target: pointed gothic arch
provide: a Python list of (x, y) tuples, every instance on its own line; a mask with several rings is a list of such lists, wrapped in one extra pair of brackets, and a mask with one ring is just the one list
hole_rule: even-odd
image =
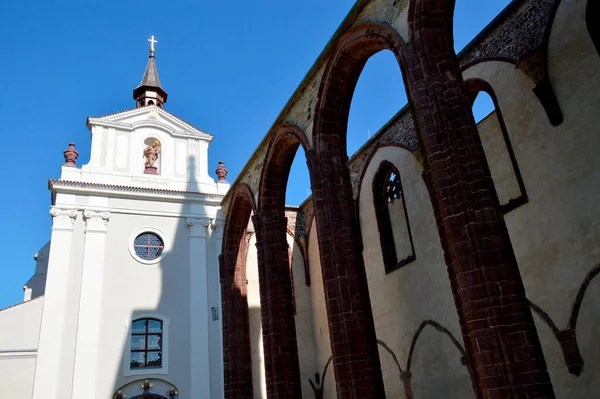
[(514, 175), (520, 192), (519, 196), (509, 199), (508, 202), (498, 204), (502, 213), (505, 214), (528, 202), (528, 197), (525, 185), (522, 177), (517, 159), (515, 154), (501, 109), (499, 105), (497, 97), (491, 85), (483, 79), (475, 78), (465, 80), (465, 87), (469, 94), (469, 101), (473, 105), (480, 92), (486, 93), (492, 100), (499, 127), (503, 138)]
[[(401, 54), (404, 42), (398, 33), (388, 25), (376, 23), (364, 23), (350, 29), (342, 35), (335, 45), (335, 49), (328, 62), (321, 82), (314, 120), (313, 139), (314, 148), (307, 152), (307, 156), (312, 184), (321, 260), (334, 367), (338, 395), (345, 393), (364, 398), (384, 398), (385, 394), (364, 262), (362, 255), (362, 239), (349, 176), (346, 136), (349, 111), (355, 86), (368, 59), (378, 51), (391, 50), (398, 61), (401, 71), (405, 71)], [(342, 310), (350, 308), (354, 309), (350, 315)], [(359, 357), (363, 360), (359, 363), (352, 360)], [(355, 294), (351, 297), (347, 296), (349, 291)]]
[[(425, 165), (424, 175), (429, 190), (463, 335), (476, 397), (500, 396), (513, 397), (525, 395), (532, 398), (553, 398), (554, 394), (514, 253), (503, 216), (496, 205), (498, 200), (479, 137), (456, 55), (453, 48), (453, 17), (455, 0), (410, 0), (408, 16), (410, 45), (406, 47), (406, 59), (411, 61), (407, 69), (411, 98)], [(516, 332), (525, 337), (527, 344), (519, 348), (530, 362), (515, 362), (514, 337)], [(500, 297), (504, 307), (495, 306)], [(526, 381), (520, 377), (525, 374), (532, 377)]]
[(242, 183), (234, 187), (231, 200), (225, 221), (221, 255), (219, 256), (223, 319), (222, 323), (223, 337), (224, 398), (250, 398), (253, 394), (252, 369), (250, 335), (246, 278), (246, 233), (251, 214), (257, 211), (253, 193), (248, 185)]
[(258, 200), (258, 211), (252, 218), (256, 232), (258, 255), (259, 282), (261, 302), (261, 319), (263, 327), (263, 344), (267, 394), (275, 397), (298, 398), (302, 397), (295, 322), (294, 315), (293, 288), (290, 270), (290, 258), (287, 240), (287, 219), (285, 215), (285, 202), (286, 188), (292, 163), (299, 147), (306, 151), (309, 145), (305, 134), (298, 126), (286, 124), (276, 128), (268, 147), (266, 159), (261, 172)]

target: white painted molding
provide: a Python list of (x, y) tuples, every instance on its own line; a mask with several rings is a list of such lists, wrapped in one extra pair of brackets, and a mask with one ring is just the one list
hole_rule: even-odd
[(52, 230), (63, 230), (72, 231), (74, 222), (77, 216), (77, 210), (73, 208), (63, 208), (51, 207), (50, 213), (53, 218)]
[(223, 228), (224, 224), (222, 219), (218, 218), (214, 219), (211, 225), (211, 228), (213, 233), (217, 239), (222, 239), (223, 235)]
[(203, 218), (189, 217), (186, 219), (186, 223), (189, 229), (190, 233), (190, 237), (199, 237), (203, 238), (207, 236), (209, 226), (211, 226), (212, 218)]
[(110, 218), (110, 212), (97, 210), (93, 210), (85, 209), (83, 212), (83, 217), (86, 223), (86, 231), (106, 232), (108, 222)]

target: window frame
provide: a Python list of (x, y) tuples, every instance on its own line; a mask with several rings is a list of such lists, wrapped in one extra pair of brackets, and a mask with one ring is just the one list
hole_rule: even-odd
[[(124, 365), (123, 367), (125, 376), (160, 374), (168, 374), (169, 346), (169, 335), (170, 319), (168, 316), (158, 313), (136, 313), (127, 319), (125, 331), (127, 335), (126, 344), (126, 354), (124, 357)], [(162, 322), (161, 363), (162, 363), (160, 367), (131, 368), (132, 341), (133, 333), (133, 322), (143, 319), (153, 319)]]
[[(134, 231), (130, 234), (129, 239), (128, 245), (130, 254), (137, 262), (147, 265), (157, 264), (163, 260), (171, 250), (171, 242), (166, 234), (160, 230), (155, 228), (149, 227), (143, 227)], [(148, 233), (155, 234), (162, 240), (163, 244), (163, 249), (161, 253), (157, 258), (153, 259), (144, 259), (138, 256), (135, 250), (135, 238), (144, 233)]]
[[(416, 260), (414, 245), (406, 204), (406, 198), (401, 179), (401, 175), (395, 165), (389, 161), (383, 160), (380, 164), (376, 172), (373, 177), (372, 186), (373, 202), (380, 241), (382, 256), (386, 275)], [(399, 198), (402, 199), (403, 210), (407, 228), (408, 238), (410, 240), (411, 254), (400, 260), (398, 260), (396, 245), (394, 238), (392, 222), (388, 207), (389, 203)], [(391, 174), (395, 174), (397, 178), (401, 195), (389, 202), (389, 194), (386, 190)]]
[[(500, 204), (497, 192), (496, 193), (498, 200), (497, 206), (500, 212), (504, 215), (521, 206), (529, 202), (529, 200), (526, 188), (514, 150), (497, 97), (493, 88), (490, 83), (480, 78), (475, 77), (466, 79), (464, 82), (465, 87), (469, 96), (469, 100), (471, 104), (471, 112), (477, 98), (481, 92), (486, 93), (491, 99), (494, 106), (494, 110), (484, 118), (480, 122), (487, 118), (491, 115), (495, 113), (500, 129), (509, 157), (515, 178), (520, 191), (520, 195), (509, 199), (505, 204)], [(487, 156), (484, 149), (478, 129), (479, 140), (487, 162)], [(477, 128), (479, 123), (475, 123)]]

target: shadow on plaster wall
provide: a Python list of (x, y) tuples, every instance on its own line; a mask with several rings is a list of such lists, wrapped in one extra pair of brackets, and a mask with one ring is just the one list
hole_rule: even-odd
[[(432, 320), (424, 320), (421, 324), (413, 336), (406, 364), (404, 368), (401, 365), (396, 354), (386, 343), (379, 339), (377, 341), (379, 346), (384, 350), (392, 357), (394, 362), (398, 369), (398, 377), (402, 382), (406, 399), (414, 399), (412, 384), (412, 375), (411, 370), (412, 360), (417, 342), (424, 328), (430, 326), (439, 332), (448, 336), (461, 355), (461, 362), (462, 366), (467, 366), (466, 353), (462, 345), (453, 335), (450, 331), (438, 323)], [(316, 374), (315, 381), (309, 380), (312, 389), (316, 399), (323, 399), (325, 394), (324, 389), (328, 368), (333, 358), (330, 356), (323, 369), (322, 375)]]
[[(152, 272), (151, 268), (160, 268), (160, 294), (153, 306), (133, 308), (120, 324), (105, 327), (111, 329), (124, 330), (120, 344), (122, 351), (117, 372), (114, 378), (111, 396), (114, 399), (179, 399), (179, 389), (185, 390), (181, 397), (188, 397), (190, 388), (194, 381), (194, 376), (190, 375), (191, 303), (192, 286), (189, 266), (200, 266), (190, 264), (190, 233), (186, 218), (190, 211), (190, 199), (194, 193), (200, 192), (195, 173), (196, 167), (196, 160), (194, 156), (189, 156), (189, 178), (179, 216), (148, 217), (136, 216), (141, 220), (135, 229), (146, 227), (167, 230), (165, 240), (166, 245), (157, 264), (139, 264), (141, 273)], [(206, 282), (210, 289), (218, 285), (218, 266), (217, 257), (213, 252), (207, 263), (207, 269), (217, 270), (215, 281)], [(132, 295), (140, 289), (140, 295), (146, 297), (144, 290), (153, 288), (136, 285), (135, 280), (128, 283), (134, 287)], [(217, 308), (216, 317), (209, 311), (207, 328), (211, 329), (211, 323), (216, 323), (220, 316)], [(171, 226), (169, 218), (177, 218), (176, 226)], [(210, 253), (214, 250), (210, 244), (205, 249)], [(140, 319), (147, 319), (136, 322), (134, 327), (133, 322)]]

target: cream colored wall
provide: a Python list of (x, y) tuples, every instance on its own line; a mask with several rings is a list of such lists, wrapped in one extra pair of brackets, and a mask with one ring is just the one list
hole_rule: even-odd
[(44, 300), (44, 296), (39, 298), (26, 302), (17, 305), (0, 311), (0, 326), (3, 326), (0, 330), (0, 352), (31, 350), (36, 350), (38, 346), (39, 331)]
[[(374, 155), (365, 172), (360, 192), (360, 219), (364, 249), (363, 254), (366, 270), (377, 337), (391, 348), (405, 371), (413, 335), (424, 320), (433, 320), (451, 331), (456, 338), (462, 342), (459, 325), (428, 192), (421, 176), (422, 168), (410, 152), (400, 147), (382, 147)], [(372, 180), (380, 164), (384, 159), (395, 165), (401, 175), (408, 217), (414, 241), (416, 260), (389, 274), (385, 274), (372, 194)], [(473, 397), (469, 375), (466, 367), (461, 364), (461, 354), (447, 336), (428, 326), (423, 331), (416, 345), (411, 367), (414, 398), (439, 397), (440, 392), (446, 392), (444, 397), (461, 399)], [(398, 368), (389, 352), (380, 346), (380, 356), (387, 398), (405, 398), (405, 392)]]
[(302, 398), (311, 398), (314, 394), (309, 382), (309, 378), (315, 383), (315, 373), (320, 372), (316, 360), (315, 340), (312, 319), (312, 301), (311, 288), (305, 284), (305, 275), (304, 262), (302, 254), (291, 235), (287, 234), (288, 242), (293, 252), (292, 266), (293, 270), (295, 303), (296, 307), (295, 323), (302, 390)]
[(3, 398), (20, 399), (30, 399), (32, 396), (36, 360), (35, 356), (29, 357), (17, 357), (11, 358), (0, 356), (0, 393)]
[(23, 399), (30, 399), (32, 394), (41, 317), (44, 300), (44, 296), (34, 300), (0, 311), (0, 349), (0, 397)]
[(388, 204), (388, 209), (390, 220), (394, 221), (392, 224), (392, 230), (396, 253), (397, 263), (413, 255), (411, 243), (409, 237), (409, 223), (406, 219), (404, 208), (404, 198), (402, 196), (397, 198), (392, 202)]
[[(316, 355), (316, 368), (322, 380), (323, 374), (323, 370), (332, 353), (324, 290), (316, 225), (316, 223), (313, 219), (309, 235), (309, 243), (308, 248), (311, 279), (312, 318)], [(328, 367), (324, 382), (324, 399), (332, 399), (336, 398), (335, 374), (332, 362)]]
[(250, 337), (252, 364), (254, 398), (266, 398), (266, 384), (264, 366), (264, 354), (262, 334), (261, 313), (258, 267), (257, 258), (256, 235), (252, 234), (247, 247), (246, 271), (247, 281), (247, 293), (249, 313)]
[[(292, 236), (287, 234), (287, 241), (293, 252), (293, 259), (294, 289), (296, 309), (295, 321), (302, 392), (302, 396), (309, 398), (314, 394), (307, 379), (315, 380), (314, 375), (318, 369), (315, 364), (315, 349), (312, 320), (312, 304), (311, 287), (307, 287), (305, 283), (302, 253), (296, 245)], [(252, 234), (248, 246), (248, 253), (246, 262), (246, 272), (248, 283), (248, 299), (253, 380), (254, 398), (266, 398), (266, 384), (264, 366), (264, 353), (260, 309), (260, 298), (256, 242), (256, 236)]]
[[(549, 65), (550, 77), (564, 116), (564, 122), (558, 127), (551, 126), (540, 103), (531, 91), (533, 84), (524, 74), (507, 63), (491, 62), (475, 65), (464, 73), (465, 77), (480, 77), (492, 85), (498, 98), (529, 197), (529, 203), (509, 213), (505, 217), (529, 299), (546, 311), (560, 330), (566, 328), (577, 292), (588, 272), (600, 262), (600, 180), (600, 143), (598, 111), (600, 107), (600, 59), (585, 28), (584, 15), (586, 0), (561, 1), (551, 33), (549, 45)], [(589, 398), (596, 397), (600, 382), (597, 377), (600, 373), (600, 333), (596, 327), (600, 313), (600, 281), (594, 280), (589, 286), (579, 314), (577, 329), (578, 342), (585, 364), (582, 374), (578, 377), (568, 373), (559, 344), (548, 326), (535, 313), (534, 316), (556, 395), (560, 398), (574, 397)]]
[[(498, 195), (499, 203), (502, 205), (507, 204), (511, 199), (515, 199), (521, 196), (521, 193), (516, 176), (515, 170), (511, 162), (509, 152), (501, 130), (497, 112), (493, 112), (477, 124), (478, 130), (486, 157), (488, 161), (492, 178)], [(479, 95), (488, 95), (483, 92)]]

